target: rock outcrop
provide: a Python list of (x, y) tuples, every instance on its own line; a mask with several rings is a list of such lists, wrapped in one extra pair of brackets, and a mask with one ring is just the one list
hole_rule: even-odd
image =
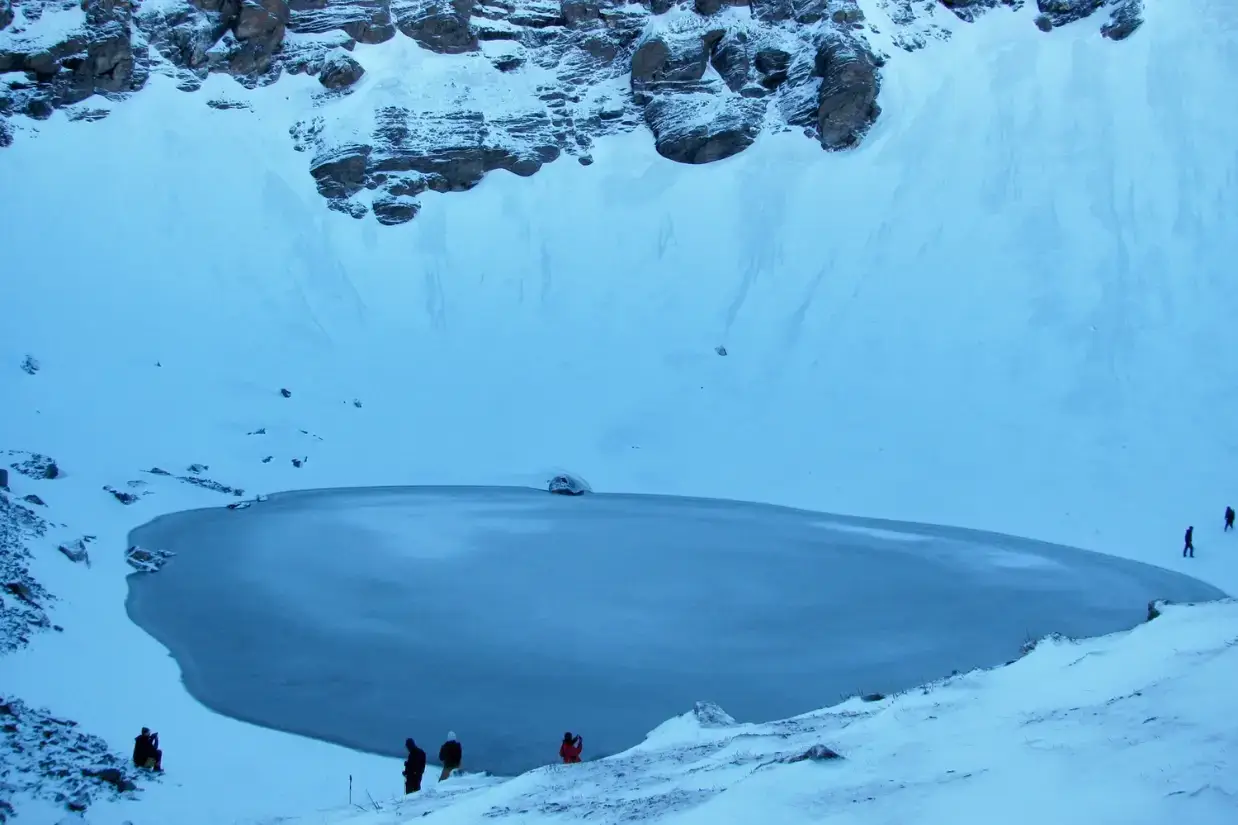
[[(17, 114), (39, 119), (98, 94), (117, 100), (142, 88), (152, 71), (172, 76), (185, 91), (197, 90), (210, 72), (226, 72), (248, 87), (274, 82), (284, 73), (312, 75), (321, 84), (316, 113), (291, 127), (294, 149), (307, 153), (310, 173), (330, 208), (358, 219), (370, 214), (387, 226), (406, 222), (419, 214), (421, 193), (466, 191), (494, 170), (528, 176), (564, 154), (588, 165), (595, 140), (606, 135), (648, 127), (657, 152), (671, 161), (693, 164), (717, 162), (743, 151), (764, 131), (799, 130), (832, 152), (854, 148), (880, 116), (881, 68), (885, 60), (866, 40), (871, 27), (856, 0), (680, 0), (673, 13), (671, 0), (168, 0), (142, 7), (130, 0), (0, 0), (0, 72), (10, 79), (0, 90), (0, 147), (14, 139), (5, 118)], [(357, 43), (379, 44), (406, 37), (428, 51), (454, 57), (461, 72), (437, 97), (416, 103), (376, 96), (372, 124), (355, 131), (357, 108), (331, 109), (332, 101), (350, 93), (367, 70), (353, 52)], [(893, 43), (909, 52), (951, 35), (933, 16), (952, 13), (964, 21), (1003, 7), (1018, 8), (1027, 0), (876, 0), (894, 26)], [(1106, 8), (1112, 13), (1101, 30), (1108, 39), (1123, 40), (1141, 25), (1142, 0), (1036, 0), (1042, 28), (1068, 25)], [(75, 114), (77, 120), (98, 119), (93, 110)], [(538, 82), (530, 86), (524, 70), (537, 71)]]

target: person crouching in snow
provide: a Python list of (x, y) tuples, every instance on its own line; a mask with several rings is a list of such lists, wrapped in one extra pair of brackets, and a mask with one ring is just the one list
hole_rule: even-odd
[(133, 754), (133, 762), (136, 767), (148, 769), (158, 772), (162, 772), (162, 752), (159, 748), (158, 733), (152, 733), (147, 727), (143, 727), (140, 734), (135, 739), (135, 744)]
[(447, 740), (441, 747), (439, 753), (439, 760), (442, 766), (442, 771), (439, 782), (445, 780), (455, 770), (459, 768), (462, 761), (462, 745), (457, 741), (455, 731), (449, 731)]
[(559, 754), (565, 764), (577, 763), (581, 762), (580, 756), (583, 749), (583, 739), (578, 735), (574, 737), (571, 732), (565, 732), (560, 749)]

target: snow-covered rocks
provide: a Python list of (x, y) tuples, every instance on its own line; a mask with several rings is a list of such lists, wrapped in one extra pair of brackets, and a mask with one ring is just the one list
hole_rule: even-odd
[(140, 572), (157, 572), (168, 559), (176, 554), (172, 551), (157, 549), (149, 549), (134, 545), (127, 549), (125, 555), (127, 563), (132, 567)]
[(338, 90), (353, 85), (362, 77), (365, 71), (361, 64), (344, 52), (334, 52), (324, 62), (318, 76), (321, 84), (328, 89)]
[(548, 491), (554, 494), (577, 496), (591, 491), (590, 486), (584, 480), (569, 473), (558, 473), (548, 482)]
[[(14, 697), (0, 697), (0, 761), (5, 767), (1, 788), (63, 805), (68, 811), (83, 812), (96, 800), (117, 798), (138, 791), (138, 772), (121, 756), (111, 752), (103, 739), (80, 730), (76, 722), (54, 717), (45, 709), (32, 707)], [(14, 811), (7, 803), (0, 801), (0, 823)]]
[[(643, 0), (640, 4), (607, 0), (170, 0), (139, 7), (127, 0), (29, 0), (16, 8), (5, 0), (0, 7), (0, 72), (25, 72), (27, 80), (0, 94), (0, 116), (18, 113), (41, 119), (96, 94), (116, 97), (140, 89), (152, 70), (175, 76), (183, 90), (198, 89), (208, 72), (227, 72), (247, 86), (276, 81), (283, 72), (315, 74), (327, 90), (351, 89), (367, 68), (350, 53), (357, 42), (379, 44), (404, 36), (428, 51), (479, 62), (469, 87), (498, 89), (502, 107), (457, 100), (430, 106), (370, 103), (374, 124), (369, 136), (331, 127), (358, 121), (356, 108), (332, 112), (329, 94), (319, 101), (323, 114), (294, 125), (295, 149), (314, 150), (310, 170), (330, 208), (360, 218), (371, 213), (384, 225), (402, 224), (419, 214), (421, 191), (464, 192), (494, 169), (528, 175), (564, 154), (591, 164), (591, 146), (600, 136), (647, 126), (660, 155), (690, 165), (717, 161), (747, 149), (764, 129), (799, 129), (830, 151), (856, 146), (879, 115), (880, 64), (866, 40), (865, 17), (855, 0)], [(1140, 24), (1141, 0), (1038, 0), (1044, 27), (1065, 25), (1107, 7), (1114, 10), (1102, 33), (1113, 40), (1129, 36)], [(934, 27), (921, 24), (933, 11), (908, 0), (883, 0), (896, 31), (893, 42), (908, 50), (924, 47)], [(963, 21), (1002, 5), (1018, 7), (1023, 0), (939, 0)], [(12, 142), (12, 129), (0, 118), (0, 146)]]
[(736, 720), (727, 713), (718, 705), (712, 702), (699, 701), (694, 704), (692, 715), (702, 728), (721, 728), (730, 727), (736, 725)]
[(48, 523), (28, 506), (11, 498), (9, 493), (0, 490), (0, 654), (12, 651), (28, 643), (32, 634), (52, 626), (45, 609), (55, 599), (29, 572), (31, 557), (27, 544), (28, 540), (46, 535)]
[(27, 456), (23, 460), (11, 463), (10, 467), (18, 473), (33, 479), (52, 480), (61, 477), (61, 471), (56, 461), (50, 457), (42, 454), (23, 451), (9, 451), (9, 456), (20, 455)]

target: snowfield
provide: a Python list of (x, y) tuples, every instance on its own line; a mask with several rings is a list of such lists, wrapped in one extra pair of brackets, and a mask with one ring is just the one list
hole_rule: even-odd
[[(142, 724), (161, 732), (168, 774), (118, 802), (101, 795), (81, 818), (68, 812), (57, 781), (38, 777), (29, 754), (0, 750), (0, 783), (24, 824), (150, 825), (298, 821), (514, 821), (802, 822), (1073, 823), (1231, 825), (1238, 800), (1232, 715), (1238, 614), (1232, 602), (1174, 609), (1132, 632), (1090, 641), (1046, 643), (1014, 665), (870, 704), (856, 702), (786, 722), (698, 730), (690, 718), (670, 722), (637, 750), (595, 764), (543, 769), (502, 784), (467, 775), (398, 805), (400, 762), (239, 723), (206, 710), (186, 694), (173, 659), (124, 614), (127, 531), (163, 513), (226, 504), (285, 489), (420, 484), (542, 485), (559, 471), (581, 473), (598, 492), (646, 492), (767, 502), (821, 511), (991, 530), (1081, 547), (1188, 572), (1232, 594), (1238, 590), (1238, 535), (1221, 533), (1221, 511), (1235, 500), (1238, 318), (1238, 175), (1231, 88), (1238, 59), (1238, 12), (1228, 0), (1147, 0), (1144, 27), (1121, 44), (1102, 40), (1092, 19), (1041, 34), (1030, 21), (1036, 4), (990, 12), (946, 41), (890, 60), (883, 69), (882, 118), (856, 151), (829, 155), (801, 136), (764, 134), (744, 153), (705, 167), (670, 164), (637, 134), (599, 140), (590, 167), (556, 161), (529, 179), (494, 172), (471, 192), (426, 196), (416, 220), (391, 228), (326, 210), (287, 131), (311, 110), (318, 81), (298, 76), (250, 91), (217, 74), (194, 96), (160, 76), (100, 122), (72, 121), (60, 110), (0, 153), (0, 188), (10, 205), (0, 229), (0, 448), (52, 456), (62, 472), (53, 480), (9, 471), (10, 495), (49, 522), (45, 535), (26, 537), (32, 576), (56, 598), (30, 646), (0, 658), (1, 703), (16, 696), (103, 738), (123, 758)], [(386, 95), (406, 70), (359, 46), (365, 84)], [(844, 760), (767, 764), (817, 744), (833, 747)], [(434, 751), (446, 731), (392, 731)], [(89, 567), (57, 549), (88, 536)], [(179, 479), (201, 476), (243, 492), (239, 497)], [(1196, 559), (1180, 558), (1185, 527), (1195, 525)], [(221, 96), (252, 107), (218, 111), (204, 102)]]

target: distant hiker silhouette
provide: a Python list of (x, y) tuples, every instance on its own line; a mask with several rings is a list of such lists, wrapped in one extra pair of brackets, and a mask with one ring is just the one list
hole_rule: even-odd
[(1224, 531), (1228, 531), (1234, 528), (1235, 511), (1231, 506), (1227, 506), (1225, 512), (1225, 522)]
[(133, 762), (136, 767), (162, 772), (162, 752), (159, 747), (158, 733), (152, 733), (147, 727), (143, 727), (140, 734), (135, 739), (135, 744), (133, 754)]
[(565, 764), (579, 763), (581, 760), (580, 756), (583, 749), (583, 742), (582, 737), (578, 736), (573, 737), (572, 732), (565, 732), (560, 749), (559, 754)]
[(447, 740), (441, 747), (439, 753), (439, 760), (442, 766), (442, 771), (439, 782), (445, 780), (455, 770), (459, 768), (462, 761), (462, 745), (457, 741), (455, 731), (449, 731)]
[(1192, 558), (1194, 557), (1193, 536), (1193, 526), (1189, 526), (1187, 529), (1184, 537), (1185, 541), (1183, 553), (1183, 557), (1187, 557), (1188, 555)]
[(409, 754), (404, 764), (403, 774), (405, 778), (405, 793), (410, 794), (421, 790), (421, 784), (427, 761), (426, 753), (417, 746), (413, 738), (408, 738), (405, 743)]

